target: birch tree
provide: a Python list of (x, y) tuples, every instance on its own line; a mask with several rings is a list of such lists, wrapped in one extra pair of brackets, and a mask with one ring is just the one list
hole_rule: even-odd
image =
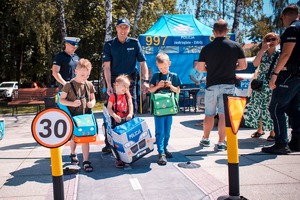
[(64, 41), (64, 37), (68, 36), (67, 35), (67, 29), (65, 21), (65, 17), (64, 4), (63, 0), (56, 0), (57, 8), (59, 13), (59, 17), (60, 25), (61, 33), (62, 41)]
[(276, 28), (275, 31), (281, 34), (283, 31), (283, 30), (280, 18), (281, 16), (281, 14), (284, 8), (289, 4), (289, 0), (271, 0), (270, 2), (271, 6), (273, 9), (273, 23), (274, 23)]
[(240, 36), (239, 29), (240, 19), (242, 8), (242, 0), (236, 0), (235, 5), (234, 18), (231, 32), (235, 33), (236, 37), (236, 41), (242, 42)]
[(136, 12), (133, 28), (133, 34), (132, 32), (133, 36), (137, 37), (136, 36), (136, 34), (138, 27), (138, 23), (140, 19), (143, 6), (144, 0), (139, 0), (138, 3), (136, 11)]
[(197, 0), (196, 8), (195, 17), (195, 18), (199, 20), (200, 16), (200, 12), (201, 4), (202, 0)]
[(106, 18), (106, 26), (105, 37), (105, 41), (107, 41), (111, 39), (112, 39), (112, 31), (113, 33), (112, 26), (112, 0), (105, 0), (105, 4)]

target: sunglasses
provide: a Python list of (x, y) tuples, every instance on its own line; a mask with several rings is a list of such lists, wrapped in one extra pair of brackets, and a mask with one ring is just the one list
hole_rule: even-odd
[(276, 41), (278, 39), (274, 38), (268, 38), (270, 39), (266, 39), (266, 42)]

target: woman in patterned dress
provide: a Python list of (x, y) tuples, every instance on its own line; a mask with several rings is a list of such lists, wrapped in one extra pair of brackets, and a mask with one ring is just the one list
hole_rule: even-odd
[(273, 122), (270, 116), (268, 108), (269, 103), (271, 99), (272, 91), (268, 85), (269, 81), (269, 77), (267, 77), (268, 72), (271, 64), (274, 58), (277, 57), (274, 66), (276, 66), (279, 56), (274, 56), (280, 52), (275, 48), (279, 43), (279, 37), (275, 32), (270, 32), (264, 36), (263, 41), (262, 47), (253, 61), (253, 64), (256, 68), (258, 65), (258, 75), (257, 79), (263, 81), (262, 91), (255, 91), (253, 90), (251, 95), (250, 100), (246, 107), (245, 120), (245, 125), (249, 127), (255, 128), (258, 130), (251, 135), (252, 138), (258, 138), (265, 134), (264, 131), (270, 131), (270, 135), (268, 136), (267, 141), (274, 141), (275, 132), (273, 130)]

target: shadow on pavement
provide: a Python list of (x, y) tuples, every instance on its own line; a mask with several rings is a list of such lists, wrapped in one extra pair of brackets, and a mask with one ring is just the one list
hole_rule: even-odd
[(32, 149), (36, 147), (36, 146), (40, 146), (35, 142), (31, 142), (33, 143), (24, 143), (18, 144), (7, 146), (0, 147), (0, 150), (8, 150), (23, 149)]
[(23, 168), (10, 173), (12, 177), (8, 179), (4, 185), (9, 186), (16, 186), (24, 184), (24, 183), (33, 181), (34, 182), (47, 183), (51, 183), (52, 181), (51, 169), (50, 164), (50, 159), (41, 159), (36, 161), (32, 164), (30, 164), (30, 167)]

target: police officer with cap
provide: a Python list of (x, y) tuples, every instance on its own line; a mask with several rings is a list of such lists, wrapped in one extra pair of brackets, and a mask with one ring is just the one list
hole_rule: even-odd
[[(281, 37), (281, 53), (277, 63), (272, 73), (272, 76), (269, 85), (273, 91), (269, 109), (274, 126), (275, 136), (275, 144), (269, 147), (262, 148), (262, 151), (266, 153), (277, 154), (287, 154), (293, 151), (300, 151), (300, 28), (299, 11), (297, 5), (289, 5), (283, 10), (281, 18), (284, 26), (287, 27)], [(288, 132), (286, 124), (286, 117), (285, 113), (290, 117), (292, 132), (292, 138), (289, 143)]]
[[(52, 74), (56, 80), (56, 84), (57, 84), (60, 90), (61, 90), (66, 83), (75, 77), (75, 69), (80, 59), (78, 55), (75, 52), (78, 47), (79, 41), (80, 43), (80, 38), (74, 37), (65, 37), (64, 39), (65, 43), (64, 48), (65, 46), (64, 51), (59, 52), (55, 57), (53, 63), (52, 70)], [(77, 157), (76, 156), (76, 148), (77, 144), (75, 143), (73, 139), (71, 139), (70, 142), (71, 155), (70, 156), (72, 165), (73, 164), (78, 164), (79, 162)]]
[[(130, 30), (130, 21), (126, 18), (119, 18), (116, 24), (117, 37), (113, 38), (113, 39), (106, 42), (105, 43), (103, 51), (103, 60), (104, 74), (106, 82), (107, 88), (107, 94), (109, 95), (113, 94), (113, 84), (117, 76), (121, 74), (125, 74), (129, 75), (131, 79), (130, 92), (133, 99), (134, 109), (135, 114), (137, 110), (137, 101), (136, 88), (137, 82), (139, 77), (138, 76), (136, 62), (139, 61), (140, 65), (142, 80), (142, 92), (147, 92), (149, 87), (148, 67), (147, 67), (145, 55), (143, 54), (141, 46), (138, 40), (134, 38), (128, 37)], [(108, 144), (107, 140), (105, 140), (106, 146), (102, 151), (104, 152), (109, 151)]]
[(56, 81), (57, 86), (61, 89), (65, 83), (75, 77), (75, 70), (77, 63), (78, 62), (80, 58), (79, 57), (75, 52), (78, 47), (79, 41), (80, 43), (80, 38), (74, 37), (66, 37), (64, 38), (65, 42), (65, 47), (64, 51), (58, 53), (55, 57), (53, 63), (52, 70), (52, 74)]

